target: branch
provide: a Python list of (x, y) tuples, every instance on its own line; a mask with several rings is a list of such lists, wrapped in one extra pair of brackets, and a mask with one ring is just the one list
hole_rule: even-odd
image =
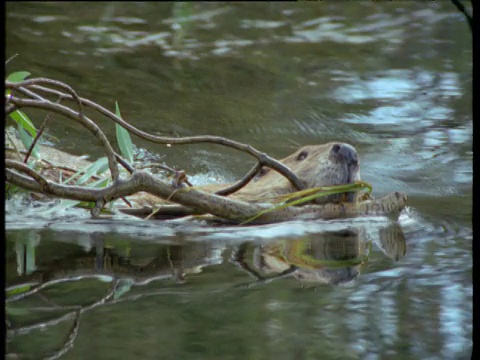
[(25, 157), (24, 162), (26, 164), (33, 150), (39, 139), (43, 133), (46, 125), (50, 117), (50, 112), (45, 118), (42, 124), (36, 134), (29, 148)]
[[(261, 166), (265, 166), (271, 168), (286, 177), (296, 189), (301, 190), (305, 187), (298, 178), (289, 168), (279, 161), (257, 150), (249, 145), (241, 143), (225, 138), (217, 136), (196, 136), (179, 138), (155, 136), (140, 130), (118, 117), (114, 113), (103, 107), (85, 98), (80, 98), (81, 103), (94, 109), (123, 127), (131, 133), (136, 135), (141, 138), (155, 143), (177, 145), (183, 144), (204, 143), (213, 143), (229, 147), (247, 153), (256, 158)], [(54, 95), (61, 96), (66, 99), (73, 99), (71, 95), (37, 85), (31, 79), (28, 85), (33, 89)], [(20, 82), (16, 85), (23, 86), (25, 82)]]
[[(192, 209), (196, 212), (209, 214), (238, 223), (250, 218), (265, 210), (270, 208), (270, 205), (260, 204), (252, 204), (201, 191), (194, 188), (184, 188), (178, 189), (169, 182), (156, 178), (144, 171), (136, 171), (128, 180), (118, 179), (109, 186), (100, 189), (61, 185), (47, 181), (47, 186), (41, 186), (38, 182), (11, 170), (6, 167), (6, 181), (13, 184), (34, 192), (42, 192), (46, 194), (68, 199), (93, 202), (103, 201), (108, 202), (117, 198), (134, 194), (140, 191), (145, 191), (151, 194), (180, 204)], [(270, 223), (291, 220), (295, 218), (310, 219), (330, 219), (363, 215), (382, 215), (397, 214), (405, 207), (407, 198), (405, 194), (396, 192), (378, 200), (355, 203), (342, 203), (338, 204), (310, 205), (299, 207), (292, 206), (265, 213), (256, 219), (254, 223)]]
[(55, 360), (58, 359), (66, 353), (71, 349), (73, 348), (74, 344), (74, 342), (78, 334), (80, 322), (80, 311), (76, 311), (74, 321), (72, 326), (70, 330), (66, 341), (63, 345), (62, 348), (47, 356), (45, 359), (51, 360)]
[[(11, 97), (11, 101), (17, 108), (26, 107), (38, 108), (50, 111), (53, 111), (67, 117), (77, 121), (89, 130), (100, 142), (103, 146), (108, 160), (110, 172), (114, 181), (119, 177), (119, 172), (115, 155), (115, 153), (110, 143), (105, 135), (99, 127), (90, 119), (80, 113), (76, 112), (69, 108), (60, 104), (54, 103), (47, 100), (39, 100), (23, 99), (16, 97)], [(20, 87), (18, 88), (15, 86), (21, 83), (12, 84), (11, 82), (6, 82), (6, 88), (15, 89), (20, 92), (24, 90)]]
[(79, 96), (77, 94), (70, 86), (64, 83), (59, 81), (46, 78), (33, 78), (35, 79), (30, 79), (15, 83), (13, 83), (6, 81), (5, 83), (7, 88), (17, 89), (21, 87), (26, 87), (30, 85), (39, 84), (43, 84), (43, 83), (52, 85), (57, 86), (63, 89), (70, 94), (71, 98), (73, 98), (77, 104), (79, 111), (81, 117), (83, 117), (83, 106)]
[(39, 193), (40, 192), (48, 191), (49, 186), (49, 182), (39, 174), (35, 171), (26, 165), (26, 164), (15, 161), (16, 160), (5, 159), (5, 162), (6, 168), (12, 168), (21, 172), (25, 173), (34, 179), (40, 187)]
[(262, 165), (259, 161), (242, 179), (238, 181), (234, 184), (228, 187), (215, 192), (215, 194), (224, 196), (229, 195), (237, 191), (243, 187), (251, 181), (255, 176), (262, 168)]
[[(471, 32), (473, 35), (473, 18), (466, 10), (462, 3), (458, 0), (451, 0), (451, 1), (460, 12), (464, 15), (467, 20)], [(473, 6), (473, 2), (472, 0), (472, 4)]]

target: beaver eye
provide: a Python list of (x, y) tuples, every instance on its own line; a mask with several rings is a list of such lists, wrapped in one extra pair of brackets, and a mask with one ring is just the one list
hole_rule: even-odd
[(299, 161), (303, 160), (308, 157), (308, 152), (306, 151), (302, 151), (297, 155), (296, 159)]

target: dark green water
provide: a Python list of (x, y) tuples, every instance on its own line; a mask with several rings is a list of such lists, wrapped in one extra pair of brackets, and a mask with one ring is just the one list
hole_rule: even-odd
[[(409, 194), (409, 206), (395, 225), (378, 218), (338, 224), (295, 222), (252, 228), (230, 227), (211, 228), (202, 224), (143, 222), (131, 220), (92, 221), (83, 209), (51, 214), (44, 208), (26, 207), (15, 200), (7, 202), (6, 251), (7, 288), (19, 284), (45, 285), (24, 298), (9, 297), (7, 304), (7, 353), (33, 359), (61, 356), (66, 359), (146, 358), (159, 359), (470, 359), (472, 340), (471, 210), (472, 154), (471, 36), (463, 16), (447, 1), (430, 2), (206, 3), (7, 3), (6, 56), (19, 54), (5, 66), (7, 73), (20, 70), (66, 82), (81, 94), (113, 110), (115, 101), (119, 101), (123, 117), (140, 129), (156, 134), (180, 136), (214, 134), (245, 142), (280, 159), (300, 146), (338, 140), (354, 144), (361, 156), (362, 178), (373, 185), (376, 197), (397, 190)], [(166, 162), (186, 170), (196, 182), (235, 179), (252, 166), (251, 158), (211, 144), (168, 147), (133, 138), (135, 145), (164, 156)], [(57, 147), (72, 153), (102, 156), (101, 150), (82, 128), (64, 119), (53, 118), (46, 133), (59, 139)], [(115, 138), (115, 127), (104, 119), (97, 119), (111, 140)], [(46, 114), (28, 112), (38, 127)]]

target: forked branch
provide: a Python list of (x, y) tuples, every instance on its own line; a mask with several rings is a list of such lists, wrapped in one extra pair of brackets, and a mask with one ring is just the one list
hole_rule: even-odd
[[(91, 125), (88, 118), (83, 115), (81, 106), (84, 105), (90, 107), (123, 127), (132, 134), (149, 141), (156, 143), (174, 145), (204, 143), (211, 143), (226, 146), (246, 153), (256, 158), (258, 162), (254, 169), (259, 169), (252, 175), (252, 170), (249, 171), (246, 176), (233, 187), (222, 191), (223, 195), (229, 194), (239, 189), (250, 181), (263, 166), (269, 167), (278, 172), (287, 178), (297, 190), (302, 190), (304, 187), (302, 183), (298, 178), (286, 165), (249, 145), (237, 142), (223, 137), (207, 135), (203, 136), (181, 137), (182, 138), (156, 136), (138, 129), (122, 119), (112, 112), (96, 103), (87, 99), (78, 97), (76, 94), (68, 85), (64, 84), (63, 88), (68, 90), (68, 93), (42, 86), (44, 83), (53, 84), (60, 87), (60, 82), (53, 80), (41, 78), (36, 78), (16, 83), (6, 82), (6, 88), (19, 91), (32, 99), (24, 99), (12, 96), (8, 99), (16, 108), (9, 108), (9, 111), (24, 107), (39, 108), (50, 111), (54, 111), (67, 117), (78, 121), (88, 128)], [(65, 106), (57, 104), (42, 97), (35, 92), (33, 90), (56, 96), (63, 99), (74, 100), (80, 108), (78, 113)]]

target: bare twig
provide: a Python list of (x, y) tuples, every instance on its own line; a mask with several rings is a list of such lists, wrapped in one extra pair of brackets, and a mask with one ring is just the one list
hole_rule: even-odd
[[(36, 329), (41, 329), (58, 324), (64, 321), (69, 320), (73, 317), (74, 321), (65, 343), (62, 348), (52, 354), (48, 355), (45, 359), (58, 359), (72, 348), (75, 340), (78, 334), (80, 323), (80, 318), (81, 314), (104, 304), (113, 298), (118, 284), (118, 280), (114, 280), (112, 284), (111, 288), (101, 299), (90, 305), (82, 307), (82, 308), (68, 313), (57, 318), (44, 322), (16, 329), (11, 329), (7, 332), (9, 336), (20, 334), (27, 334)], [(77, 276), (79, 277), (63, 278), (45, 283), (30, 291), (19, 296), (14, 299), (8, 299), (11, 301), (17, 300), (36, 293), (47, 286), (57, 283), (73, 281), (92, 276)], [(98, 275), (92, 277), (98, 277)]]
[(81, 117), (83, 117), (83, 106), (79, 96), (77, 94), (70, 86), (62, 82), (56, 80), (45, 78), (32, 78), (34, 79), (29, 79), (16, 83), (5, 82), (7, 89), (10, 84), (17, 85), (12, 88), (26, 87), (31, 85), (46, 84), (57, 86), (65, 91), (74, 99), (77, 104), (79, 111)]
[(118, 162), (131, 174), (136, 170), (126, 162), (120, 155), (115, 152), (115, 157)]
[[(64, 116), (80, 122), (85, 127), (92, 132), (93, 135), (100, 141), (104, 148), (108, 160), (110, 172), (111, 172), (113, 180), (118, 179), (119, 175), (115, 153), (109, 141), (101, 129), (89, 118), (65, 106), (51, 102), (47, 100), (42, 100), (24, 99), (16, 97), (12, 97), (12, 103), (18, 107), (29, 107), (42, 109), (55, 112)], [(16, 88), (19, 83), (14, 83), (6, 82), (6, 88)], [(19, 92), (23, 90), (18, 87)]]
[(102, 277), (99, 273), (99, 275), (95, 274), (96, 275), (83, 275), (67, 277), (59, 279), (52, 280), (47, 282), (45, 282), (34, 288), (28, 291), (19, 294), (14, 296), (9, 297), (4, 301), (7, 303), (12, 302), (23, 299), (29, 296), (36, 294), (41, 290), (47, 287), (58, 284), (62, 283), (82, 280), (87, 278), (91, 278), (98, 279)]
[(46, 328), (46, 327), (56, 325), (64, 321), (69, 320), (76, 315), (77, 311), (73, 311), (71, 312), (54, 319), (47, 321), (31, 325), (28, 325), (21, 328), (13, 329), (8, 330), (7, 333), (8, 336), (19, 335), (24, 335), (29, 333), (34, 330)]
[(23, 163), (18, 162), (18, 161), (7, 159), (5, 159), (5, 164), (7, 168), (12, 168), (18, 171), (25, 173), (31, 177), (38, 183), (40, 187), (39, 191), (44, 191), (48, 192), (49, 188), (49, 182), (43, 177), (34, 170), (29, 167)]
[(69, 350), (73, 348), (74, 342), (78, 334), (80, 323), (80, 311), (76, 311), (74, 321), (69, 333), (66, 341), (62, 348), (50, 355), (45, 358), (46, 359), (51, 360), (55, 360), (59, 358), (69, 351)]
[(5, 64), (7, 64), (17, 56), (18, 56), (18, 52), (17, 54), (12, 55), (10, 58), (5, 61)]
[[(268, 156), (268, 155), (257, 150), (251, 146), (218, 136), (196, 136), (179, 138), (169, 137), (162, 137), (153, 135), (140, 130), (118, 117), (112, 112), (98, 104), (84, 98), (79, 99), (85, 105), (94, 109), (123, 127), (131, 133), (151, 142), (165, 144), (175, 145), (201, 143), (212, 143), (221, 145), (245, 152), (257, 159), (261, 165), (271, 168), (286, 177), (293, 185), (296, 189), (301, 190), (305, 187), (295, 174), (285, 165), (279, 161)], [(52, 94), (63, 96), (67, 99), (72, 99), (70, 95), (41, 86), (35, 85), (32, 88)]]
[(473, 19), (472, 15), (468, 13), (463, 4), (458, 0), (451, 0), (451, 1), (455, 6), (465, 17), (468, 23), (471, 32), (473, 35)]
[(157, 167), (168, 171), (174, 174), (175, 173), (178, 171), (164, 164), (156, 163), (149, 163), (145, 165), (138, 166), (137, 169), (143, 169)]
[[(128, 180), (119, 179), (107, 187), (99, 189), (76, 186), (68, 186), (48, 182), (47, 191), (43, 190), (44, 194), (75, 200), (96, 202), (99, 198), (106, 202), (120, 197), (130, 195), (141, 191), (145, 191), (153, 195), (176, 202), (190, 208), (199, 213), (209, 213), (219, 217), (237, 222), (248, 219), (269, 208), (269, 205), (261, 204), (253, 204), (208, 193), (192, 188), (175, 189), (173, 185), (166, 181), (156, 178), (144, 171), (136, 171)], [(358, 203), (342, 203), (338, 204), (330, 203), (322, 205), (308, 205), (300, 207), (292, 206), (265, 213), (256, 219), (254, 223), (269, 223), (290, 220), (298, 217), (308, 219), (316, 219), (320, 218), (327, 219), (365, 215), (380, 215), (397, 214), (406, 206), (406, 195), (396, 192), (378, 200)], [(36, 181), (12, 171), (6, 166), (6, 181), (31, 191), (42, 192), (42, 186)]]
[(49, 119), (51, 114), (49, 112), (45, 118), (42, 124), (36, 134), (29, 148), (25, 157), (24, 162), (26, 164), (33, 150), (33, 149), (38, 141), (38, 140), (43, 133), (46, 125)]
[(215, 192), (215, 194), (220, 195), (225, 195), (223, 196), (229, 195), (237, 191), (243, 187), (254, 178), (257, 173), (262, 169), (262, 165), (259, 161), (250, 171), (245, 174), (243, 178), (232, 185), (228, 187)]

